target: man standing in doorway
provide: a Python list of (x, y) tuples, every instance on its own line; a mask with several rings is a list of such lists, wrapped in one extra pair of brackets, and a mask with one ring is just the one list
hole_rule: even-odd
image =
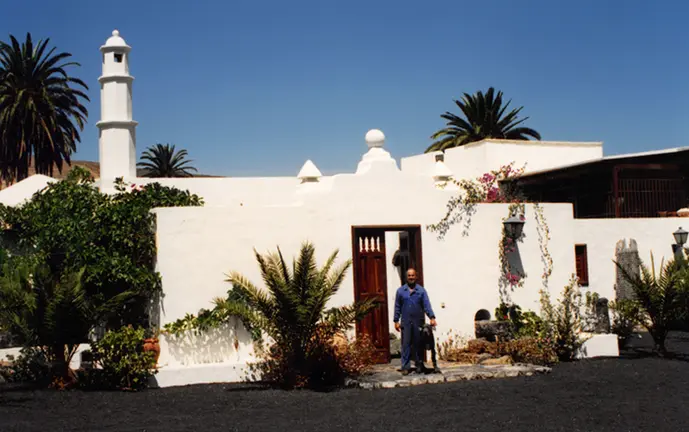
[(402, 353), (401, 351), (402, 375), (409, 375), (411, 358), (413, 356), (417, 373), (423, 373), (425, 370), (419, 349), (421, 345), (421, 329), (424, 324), (424, 315), (429, 316), (431, 326), (435, 327), (437, 325), (427, 292), (421, 285), (416, 284), (417, 275), (415, 269), (409, 268), (407, 272), (407, 283), (397, 289), (395, 303), (394, 322), (395, 330), (401, 333)]

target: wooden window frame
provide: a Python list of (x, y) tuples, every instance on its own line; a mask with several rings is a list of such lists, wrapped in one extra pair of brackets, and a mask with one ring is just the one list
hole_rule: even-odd
[(589, 286), (590, 277), (589, 274), (588, 259), (587, 244), (575, 244), (575, 261), (576, 273), (579, 280), (579, 284), (582, 286), (587, 287)]

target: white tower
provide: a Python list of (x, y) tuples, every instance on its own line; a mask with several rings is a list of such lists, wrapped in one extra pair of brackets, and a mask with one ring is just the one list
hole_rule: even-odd
[(136, 177), (136, 142), (135, 129), (138, 123), (132, 119), (132, 84), (134, 79), (129, 73), (129, 53), (131, 49), (119, 35), (119, 31), (113, 30), (112, 35), (100, 49), (102, 53), (102, 76), (98, 79), (101, 86), (101, 120), (96, 124), (99, 129), (99, 153), (101, 188), (111, 188), (115, 178), (120, 177), (127, 179)]

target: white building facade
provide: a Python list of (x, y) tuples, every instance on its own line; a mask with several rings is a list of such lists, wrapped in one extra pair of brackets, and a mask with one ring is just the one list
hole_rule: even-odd
[[(292, 258), (305, 240), (314, 243), (319, 263), (337, 248), (340, 262), (351, 258), (354, 262), (333, 305), (349, 304), (364, 290), (373, 290), (388, 303), (368, 321), (377, 337), (387, 337), (392, 328), (394, 293), (401, 281), (391, 259), (400, 246), (400, 233), (405, 233), (413, 244), (411, 252), (428, 292), (438, 320), (437, 338), (452, 332), (473, 336), (475, 313), (482, 308), (491, 312), (499, 305), (500, 260), (498, 250), (508, 204), (479, 204), (468, 228), (459, 223), (442, 240), (426, 228), (444, 217), (448, 200), (457, 195), (456, 187), (438, 187), (451, 179), (471, 179), (510, 163), (526, 167), (527, 172), (558, 168), (563, 165), (597, 160), (603, 157), (602, 143), (486, 140), (446, 151), (438, 161), (439, 152), (407, 157), (398, 162), (385, 150), (385, 137), (380, 130), (370, 130), (360, 145), (364, 153), (355, 173), (324, 176), (310, 160), (295, 177), (239, 178), (186, 178), (152, 179), (136, 178), (136, 137), (132, 106), (132, 81), (129, 68), (130, 48), (116, 30), (102, 48), (104, 74), (100, 77), (102, 117), (98, 124), (102, 191), (110, 192), (116, 176), (137, 184), (156, 182), (197, 193), (206, 203), (204, 207), (156, 209), (157, 267), (162, 276), (164, 296), (161, 308), (161, 326), (211, 306), (212, 298), (224, 296), (229, 288), (225, 274), (236, 269), (259, 285), (262, 281), (253, 251), (268, 252), (279, 246), (286, 257)], [(542, 204), (550, 239), (545, 243), (552, 262), (552, 271), (546, 283), (554, 301), (575, 272), (575, 245), (585, 245), (588, 251), (589, 286), (585, 288), (611, 300), (615, 298), (615, 247), (620, 240), (636, 239), (643, 260), (653, 251), (657, 258), (671, 255), (672, 232), (678, 228), (677, 218), (631, 219), (575, 219), (570, 203)], [(156, 378), (161, 386), (242, 380), (246, 363), (254, 357), (249, 335), (237, 324), (199, 336), (161, 337), (160, 371)], [(512, 300), (524, 310), (539, 311), (539, 291), (544, 285), (543, 242), (533, 205), (526, 205), (525, 238), (519, 245), (519, 259), (526, 275), (523, 286), (512, 292)], [(0, 202), (16, 205), (47, 184), (44, 178), (31, 178), (0, 192)], [(617, 355), (616, 336), (603, 334), (590, 341), (588, 355)], [(372, 260), (378, 261), (375, 278), (361, 268)]]

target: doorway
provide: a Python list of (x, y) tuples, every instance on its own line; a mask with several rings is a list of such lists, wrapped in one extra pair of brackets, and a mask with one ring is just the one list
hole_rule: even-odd
[(364, 301), (372, 298), (379, 302), (378, 306), (362, 320), (356, 323), (356, 336), (369, 336), (376, 349), (375, 359), (377, 363), (390, 363), (390, 334), (389, 321), (390, 317), (388, 293), (387, 264), (393, 265), (392, 257), (388, 258), (386, 250), (386, 232), (398, 232), (400, 246), (394, 255), (397, 272), (400, 276), (399, 285), (403, 284), (407, 269), (413, 266), (417, 271), (417, 282), (423, 286), (423, 268), (421, 234), (421, 225), (387, 225), (385, 226), (352, 226), (352, 247), (355, 301)]

